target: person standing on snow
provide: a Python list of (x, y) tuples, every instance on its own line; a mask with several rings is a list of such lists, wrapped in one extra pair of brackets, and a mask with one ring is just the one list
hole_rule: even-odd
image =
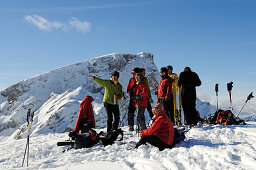
[(178, 85), (181, 89), (181, 95), (182, 105), (184, 113), (184, 117), (187, 125), (196, 125), (197, 123), (200, 119), (198, 115), (197, 116), (196, 103), (196, 86), (200, 86), (201, 85), (201, 81), (196, 73), (191, 71), (192, 70), (188, 67), (185, 67), (183, 72), (180, 73), (180, 76), (178, 81)]
[(153, 115), (152, 110), (151, 103), (153, 103), (153, 100), (151, 95), (148, 79), (144, 76), (146, 75), (146, 71), (145, 68), (140, 68), (140, 72), (141, 72), (143, 76), (142, 81), (145, 81), (148, 89), (148, 93), (147, 104), (147, 109), (150, 117), (152, 120)]
[(171, 120), (171, 122), (174, 122), (173, 108), (172, 101), (172, 85), (173, 79), (172, 79), (168, 76), (168, 72), (167, 68), (163, 67), (160, 70), (160, 74), (162, 78), (159, 83), (158, 90), (158, 103), (161, 103), (163, 105), (167, 115)]
[(129, 130), (132, 131), (134, 130), (134, 113), (136, 109), (134, 105), (133, 100), (134, 95), (133, 90), (136, 84), (135, 75), (137, 73), (139, 73), (139, 68), (137, 67), (133, 69), (131, 75), (132, 73), (132, 77), (131, 77), (127, 86), (127, 92), (129, 95), (130, 96), (130, 100), (128, 108), (128, 122)]
[[(177, 104), (176, 99), (177, 93), (179, 93), (178, 78), (179, 78), (178, 74), (174, 73), (173, 72), (173, 67), (169, 65), (165, 68), (167, 68), (169, 77), (172, 79), (173, 79), (172, 88), (172, 93), (173, 93), (172, 97), (173, 99), (170, 104), (171, 104), (173, 108), (173, 112), (172, 110), (171, 115), (175, 113), (176, 113), (176, 116), (178, 113), (177, 105), (176, 102)], [(173, 122), (176, 123), (178, 122)], [(176, 117), (177, 119), (177, 115)]]
[(144, 130), (140, 132), (141, 138), (137, 144), (136, 144), (135, 148), (137, 148), (143, 144), (149, 143), (150, 144), (154, 146), (159, 148), (160, 151), (164, 150), (166, 148), (171, 148), (173, 143), (174, 137), (174, 130), (173, 125), (170, 120), (167, 116), (165, 112), (164, 113), (164, 108), (162, 104), (160, 103), (159, 103), (155, 105), (152, 110), (154, 115), (153, 119), (155, 120), (153, 124), (147, 129)]
[(142, 130), (146, 129), (145, 118), (144, 113), (147, 106), (148, 89), (145, 81), (142, 81), (143, 76), (142, 75), (141, 73), (138, 73), (135, 75), (136, 85), (133, 90), (134, 97), (133, 98), (134, 107), (136, 108), (136, 113), (137, 123), (139, 126), (140, 130)]
[[(98, 78), (94, 76), (89, 75), (89, 77), (93, 80), (98, 84), (104, 87), (105, 89), (103, 101), (106, 112), (108, 117), (107, 124), (107, 132), (118, 129), (118, 125), (120, 120), (120, 113), (118, 104), (118, 100), (122, 98), (122, 85), (118, 82), (119, 76), (119, 72), (115, 71), (112, 75), (110, 79), (111, 80), (105, 80)], [(112, 126), (113, 116), (114, 114), (114, 121)]]

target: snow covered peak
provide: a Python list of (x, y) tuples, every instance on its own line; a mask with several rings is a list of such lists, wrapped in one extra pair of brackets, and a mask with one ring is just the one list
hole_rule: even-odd
[(99, 77), (103, 79), (109, 79), (111, 75), (114, 71), (120, 71), (120, 78), (119, 80), (123, 87), (123, 91), (126, 92), (126, 87), (134, 67), (145, 67), (150, 84), (153, 93), (156, 89), (160, 78), (158, 70), (154, 63), (152, 54), (142, 52), (137, 54), (128, 54), (116, 53), (97, 57), (87, 60), (65, 66), (36, 76), (32, 78), (24, 80), (2, 91), (0, 97), (0, 134), (13, 135), (16, 139), (25, 136), (26, 122), (26, 117), (27, 109), (30, 108), (35, 112), (35, 116), (32, 129), (33, 133), (63, 132), (71, 129), (74, 127), (79, 109), (79, 104), (86, 95), (90, 95), (95, 99), (93, 105), (96, 116), (97, 125), (101, 127), (105, 125), (106, 115), (104, 110), (102, 107), (102, 101), (104, 90), (104, 88), (91, 81), (88, 75), (91, 75)]

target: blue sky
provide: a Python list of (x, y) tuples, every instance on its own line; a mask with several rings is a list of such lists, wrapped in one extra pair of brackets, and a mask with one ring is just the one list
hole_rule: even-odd
[(223, 94), (223, 100), (227, 96), (226, 83), (234, 80), (234, 98), (244, 101), (251, 91), (256, 92), (256, 71), (255, 67), (256, 59), (256, 0), (107, 0), (10, 0), (1, 1), (0, 14), (0, 90), (3, 90), (9, 86), (22, 80), (54, 69), (69, 64), (90, 58), (116, 52), (128, 53), (149, 52), (154, 53), (156, 65), (160, 68), (167, 65), (172, 65), (175, 72), (180, 73), (185, 66), (190, 66), (192, 70), (198, 73), (203, 83), (198, 89), (201, 100), (215, 100), (214, 85), (220, 83), (220, 95)]

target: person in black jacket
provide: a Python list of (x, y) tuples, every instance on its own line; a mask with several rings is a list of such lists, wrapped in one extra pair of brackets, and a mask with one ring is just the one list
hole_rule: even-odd
[(184, 113), (184, 117), (187, 125), (196, 125), (200, 118), (197, 114), (196, 105), (196, 86), (200, 86), (201, 85), (201, 81), (198, 75), (194, 72), (193, 73), (189, 67), (185, 67), (183, 72), (180, 73), (180, 76), (178, 82), (178, 86), (181, 87), (181, 97), (182, 105)]

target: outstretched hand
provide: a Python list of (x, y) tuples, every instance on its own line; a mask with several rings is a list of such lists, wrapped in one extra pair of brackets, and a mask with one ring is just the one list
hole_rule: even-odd
[(90, 75), (89, 76), (93, 81), (94, 79), (94, 77)]

